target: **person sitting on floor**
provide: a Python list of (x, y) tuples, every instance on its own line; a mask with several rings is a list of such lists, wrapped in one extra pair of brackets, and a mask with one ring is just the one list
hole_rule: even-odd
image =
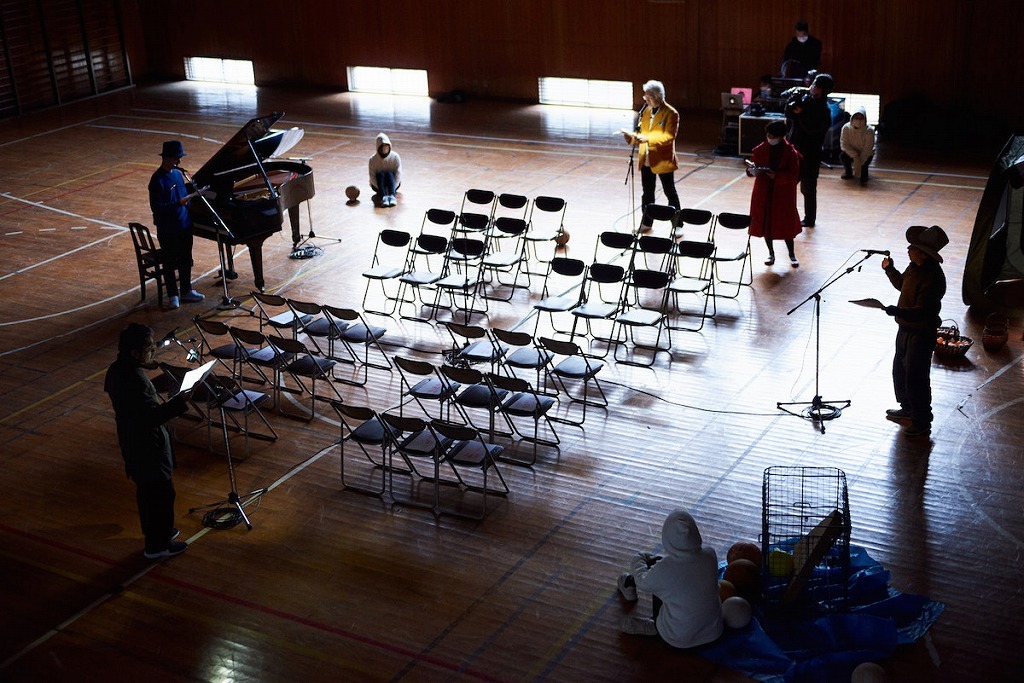
[(397, 205), (396, 193), (401, 184), (402, 166), (400, 155), (392, 149), (390, 138), (383, 132), (376, 137), (376, 153), (369, 158), (368, 168), (370, 185), (376, 196), (380, 196), (380, 206), (387, 207), (392, 207)]
[(693, 517), (686, 510), (676, 509), (668, 515), (663, 525), (662, 540), (666, 557), (654, 556), (648, 553), (637, 553), (632, 564), (632, 573), (619, 576), (618, 586), (623, 598), (636, 602), (638, 589), (652, 594), (653, 618), (628, 616), (621, 619), (620, 630), (627, 634), (658, 636), (669, 645), (678, 648), (690, 648), (716, 640), (723, 632), (723, 619), (718, 587), (718, 561), (714, 549), (702, 546), (701, 535)]

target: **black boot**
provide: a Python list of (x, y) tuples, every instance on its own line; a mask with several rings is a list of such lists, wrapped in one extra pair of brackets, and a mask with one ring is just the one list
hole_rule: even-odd
[(863, 185), (868, 183), (869, 177), (869, 165), (870, 164), (866, 163), (862, 166), (860, 178), (860, 183)]
[(841, 177), (842, 179), (847, 180), (852, 179), (854, 176), (851, 162), (843, 159), (844, 173)]

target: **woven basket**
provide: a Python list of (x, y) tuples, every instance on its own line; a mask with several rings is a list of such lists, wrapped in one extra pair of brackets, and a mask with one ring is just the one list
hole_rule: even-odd
[(964, 357), (969, 349), (973, 346), (974, 340), (969, 337), (961, 335), (958, 327), (954, 320), (942, 321), (950, 324), (941, 326), (937, 330), (937, 343), (935, 351), (938, 355), (948, 358), (959, 358)]
[(982, 336), (982, 342), (984, 349), (988, 352), (995, 352), (1001, 349), (1006, 343), (1008, 339), (1008, 317), (1000, 313), (992, 313), (987, 317)]

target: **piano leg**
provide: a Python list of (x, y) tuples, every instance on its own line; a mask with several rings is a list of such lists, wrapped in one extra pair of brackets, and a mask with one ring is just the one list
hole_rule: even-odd
[(263, 268), (262, 249), (263, 240), (260, 240), (248, 243), (249, 250), (255, 286), (262, 293), (265, 285)]
[(299, 205), (291, 207), (287, 209), (290, 222), (293, 242), (293, 250), (296, 248), (301, 240), (301, 233), (299, 221), (300, 218)]

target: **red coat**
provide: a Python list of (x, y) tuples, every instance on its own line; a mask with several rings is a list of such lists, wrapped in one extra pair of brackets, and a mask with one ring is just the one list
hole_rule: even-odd
[[(796, 198), (801, 159), (800, 153), (784, 138), (779, 144), (784, 146), (774, 180), (763, 174), (755, 176), (754, 185), (751, 197), (749, 234), (756, 237), (766, 237), (772, 240), (781, 240), (792, 239), (802, 231)], [(752, 152), (751, 160), (755, 167), (768, 167), (770, 163), (770, 145), (765, 141), (755, 147)]]

